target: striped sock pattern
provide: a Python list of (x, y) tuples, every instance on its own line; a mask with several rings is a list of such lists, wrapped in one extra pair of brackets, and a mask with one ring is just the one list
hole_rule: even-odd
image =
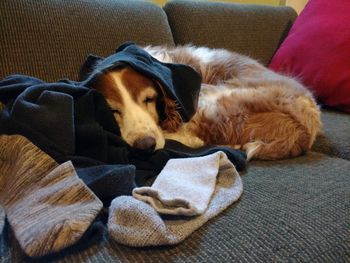
[(1, 148), (0, 153), (0, 187), (0, 203), (3, 207), (9, 222), (21, 247), (28, 256), (37, 257), (59, 251), (77, 242), (92, 223), (102, 207), (102, 203), (77, 176), (71, 161), (59, 165), (49, 156), (23, 137), (18, 135), (12, 136), (2, 135), (0, 139)]
[(2, 207), (0, 205), (0, 234), (1, 236), (4, 225), (5, 217), (5, 213)]

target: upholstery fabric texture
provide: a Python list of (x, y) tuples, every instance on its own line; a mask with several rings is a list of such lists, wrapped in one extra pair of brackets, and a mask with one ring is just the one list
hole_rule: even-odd
[(296, 13), (293, 9), (284, 7), (277, 7), (249, 5), (241, 5), (224, 3), (198, 2), (192, 1), (178, 0), (169, 2), (165, 5), (164, 9), (168, 16), (169, 23), (173, 33), (175, 43), (178, 45), (191, 43), (198, 46), (206, 46), (216, 48), (223, 48), (248, 55), (258, 60), (264, 64), (267, 64), (282, 40), (285, 33), (287, 33), (293, 22), (296, 17)]
[(350, 160), (350, 121), (349, 114), (336, 111), (332, 110), (326, 110), (326, 109), (322, 111), (321, 118), (323, 125), (323, 132), (319, 135), (314, 144), (312, 148), (313, 151), (320, 152), (331, 156), (335, 156), (339, 158)]
[(110, 54), (122, 43), (126, 41), (133, 41), (139, 45), (158, 44), (164, 44), (173, 45), (173, 40), (170, 28), (168, 24), (165, 12), (158, 6), (141, 1), (132, 0), (124, 1), (110, 1), (106, 0), (100, 1), (80, 0), (70, 1), (60, 0), (50, 1), (20, 0), (16, 1), (5, 0), (0, 2), (0, 37), (1, 41), (0, 50), (0, 79), (11, 74), (23, 74), (35, 76), (46, 81), (56, 81), (61, 78), (77, 80), (80, 66), (87, 54), (91, 53), (103, 56)]

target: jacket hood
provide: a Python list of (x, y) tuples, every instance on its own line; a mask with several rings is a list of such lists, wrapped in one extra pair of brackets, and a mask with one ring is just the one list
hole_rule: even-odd
[(101, 75), (110, 70), (120, 67), (129, 66), (141, 74), (159, 83), (165, 91), (166, 95), (176, 101), (178, 111), (185, 122), (189, 121), (196, 111), (198, 102), (198, 98), (201, 85), (201, 76), (191, 67), (183, 64), (163, 63), (153, 57), (148, 53), (133, 43), (128, 42), (120, 46), (115, 53), (105, 58), (100, 57), (93, 55), (88, 56), (80, 71), (80, 80), (84, 86), (91, 87), (93, 82)]

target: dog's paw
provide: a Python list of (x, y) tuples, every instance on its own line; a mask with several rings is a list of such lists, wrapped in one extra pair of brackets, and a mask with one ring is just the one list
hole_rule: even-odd
[(198, 148), (204, 146), (204, 141), (199, 138), (196, 136), (190, 134), (174, 133), (165, 133), (164, 136), (167, 139), (169, 139), (177, 141), (183, 144), (192, 148)]
[(253, 157), (257, 155), (257, 154), (261, 148), (263, 144), (264, 143), (260, 141), (257, 141), (253, 142), (247, 143), (243, 145), (243, 150), (246, 152), (247, 156), (247, 161), (250, 161)]

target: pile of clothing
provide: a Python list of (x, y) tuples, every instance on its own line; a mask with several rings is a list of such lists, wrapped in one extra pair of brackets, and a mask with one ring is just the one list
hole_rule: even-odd
[[(174, 141), (167, 141), (164, 149), (151, 152), (132, 148), (121, 138), (118, 125), (103, 96), (91, 87), (91, 83), (108, 70), (127, 65), (161, 83), (166, 89), (169, 96), (178, 101), (180, 115), (187, 121), (195, 112), (201, 77), (186, 65), (163, 64), (132, 43), (127, 43), (118, 48), (116, 53), (102, 60), (91, 69), (92, 56), (83, 64), (81, 81), (62, 80), (51, 84), (33, 77), (21, 75), (9, 76), (0, 82), (0, 222), (1, 233), (5, 215), (23, 251), (30, 257), (40, 257), (59, 252), (79, 243), (88, 244), (102, 233), (106, 225), (101, 224), (105, 208), (109, 208), (107, 227), (110, 236), (119, 242), (132, 246), (147, 246), (179, 243), (208, 220), (237, 200), (242, 192), (242, 184), (238, 172), (245, 168), (245, 153), (226, 147), (206, 146), (199, 149), (192, 149)], [(186, 96), (184, 90), (190, 94)]]

